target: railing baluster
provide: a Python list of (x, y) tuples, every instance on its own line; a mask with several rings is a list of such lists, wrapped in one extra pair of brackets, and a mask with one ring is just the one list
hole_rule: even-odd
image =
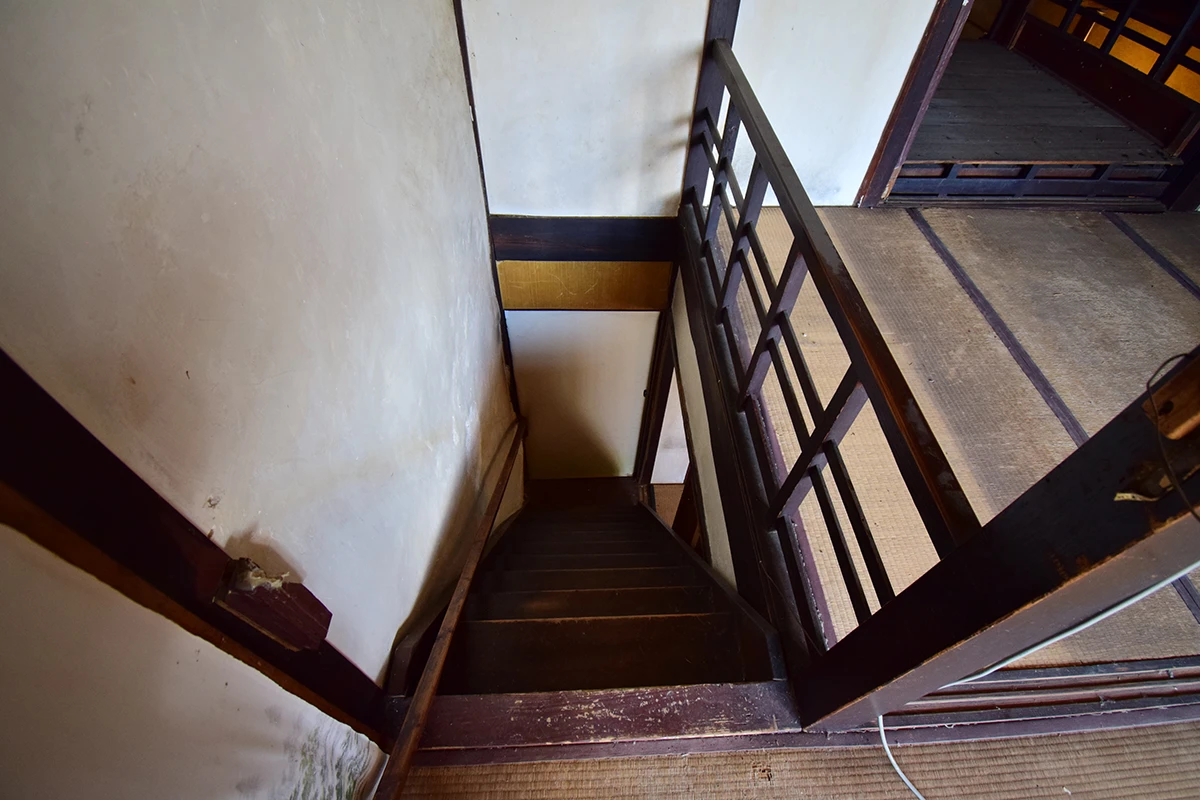
[(779, 323), (782, 341), (791, 359), (793, 368), (801, 384), (801, 388), (813, 419), (817, 419), (822, 411), (823, 407), (810, 370), (791, 323), (790, 317), (784, 317)]
[(750, 248), (770, 295), (774, 296), (777, 287), (775, 278), (770, 269), (768, 260), (760, 240), (755, 226), (750, 228), (747, 232), (747, 236)]
[(814, 429), (810, 434), (795, 465), (773, 499), (769, 511), (769, 517), (773, 518), (793, 512), (799, 505), (808, 487), (808, 469), (821, 454), (826, 441), (840, 441), (856, 418), (866, 401), (865, 389), (858, 380), (853, 365), (846, 373), (825, 410), (815, 421)]
[(740, 115), (736, 106), (731, 100), (727, 107), (725, 123), (719, 148), (717, 180), (727, 183), (732, 192), (736, 206), (740, 207), (743, 201), (739, 186), (732, 168), (732, 160), (740, 128)]
[(768, 345), (769, 354), (776, 373), (776, 378), (785, 402), (795, 435), (801, 440), (808, 435), (808, 431), (800, 404), (790, 377), (787, 373), (777, 342), (773, 340)]
[(1100, 49), (1103, 54), (1108, 55), (1120, 37), (1129, 19), (1136, 8), (1139, 0), (1127, 0), (1126, 6), (1120, 13), (1116, 20), (1111, 23), (1105, 39)]
[(806, 635), (822, 654), (833, 644), (833, 627), (823, 589), (815, 569), (815, 561), (801, 521), (797, 519), (778, 519), (773, 528), (784, 557), (784, 563), (791, 586), (793, 597), (805, 605), (798, 609), (801, 625)]
[[(732, 102), (740, 109), (742, 126), (770, 180), (782, 212), (794, 235), (816, 256), (807, 263), (812, 278), (868, 394), (904, 481), (939, 555), (944, 556), (980, 531), (979, 521), (887, 345), (779, 141), (727, 41), (717, 39), (710, 46)], [(800, 475), (788, 480), (799, 486)]]
[(765, 410), (757, 397), (750, 397), (744, 408), (744, 412), (751, 430), (751, 440), (767, 490), (768, 494), (777, 490), (781, 481), (770, 446), (770, 441), (773, 434), (768, 428), (770, 424), (766, 416)]
[(831, 442), (826, 442), (823, 449), (825, 457), (860, 549), (875, 592), (881, 606), (894, 599), (895, 594), (886, 570), (857, 495), (837, 445)]
[(779, 323), (782, 317), (790, 313), (795, 303), (807, 274), (807, 263), (795, 241), (787, 258), (778, 289), (773, 298), (771, 307), (765, 315), (763, 326), (751, 356), (747, 371), (750, 380), (739, 388), (743, 398), (759, 385), (765, 376), (766, 366), (761, 363), (766, 353), (768, 342), (779, 337)]
[(826, 524), (826, 528), (857, 620), (861, 623), (871, 616), (870, 608), (850, 552), (835, 508), (819, 468), (811, 467), (809, 471), (809, 478)]

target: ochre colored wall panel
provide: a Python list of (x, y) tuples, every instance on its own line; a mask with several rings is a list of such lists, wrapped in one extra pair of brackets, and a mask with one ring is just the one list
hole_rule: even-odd
[(497, 264), (504, 308), (510, 310), (611, 310), (650, 311), (666, 309), (668, 303), (671, 271), (671, 262), (574, 262), (552, 261), (502, 261)]

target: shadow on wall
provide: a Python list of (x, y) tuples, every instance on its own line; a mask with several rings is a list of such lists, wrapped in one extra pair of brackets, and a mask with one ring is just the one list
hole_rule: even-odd
[[(616, 451), (613, 432), (602, 430), (599, 424), (609, 421), (622, 422), (619, 398), (606, 398), (604, 387), (596, 385), (595, 376), (584, 366), (568, 358), (555, 357), (562, 354), (536, 353), (523, 354), (518, 369), (518, 385), (530, 389), (522, 395), (522, 405), (529, 418), (528, 453), (530, 478), (544, 479), (605, 477), (629, 474), (631, 465), (622, 464), (621, 454)], [(634, 430), (634, 443), (638, 432)]]
[[(456, 480), (449, 513), (435, 543), (411, 612), (397, 632), (393, 642), (393, 652), (409, 633), (427, 628), (443, 611), (451, 596), (487, 505), (497, 487), (517, 424), (515, 418), (494, 441), (486, 438), (478, 426), (472, 432), (474, 438), (464, 443), (464, 451), (471, 454), (471, 458), (464, 458)], [(523, 460), (519, 455), (509, 478), (496, 520), (496, 528), (519, 510), (524, 499)], [(498, 363), (490, 374), (488, 388), (483, 396), (495, 397), (497, 392), (507, 401), (508, 383), (506, 369)], [(386, 686), (391, 663), (389, 659), (377, 681)], [(477, 468), (470, 469), (472, 458)]]

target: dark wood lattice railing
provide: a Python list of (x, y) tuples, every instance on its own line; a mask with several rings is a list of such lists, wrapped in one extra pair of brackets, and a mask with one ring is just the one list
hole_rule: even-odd
[[(1165, 535), (1195, 525), (1178, 497), (1165, 492), (1154, 515), (1113, 500), (1131, 465), (1154, 456), (1156, 432), (1138, 400), (1061, 465), (983, 528), (726, 40), (711, 37), (702, 66), (680, 214), (685, 249), (682, 270), (689, 329), (699, 359), (707, 416), (739, 591), (766, 613), (779, 630), (804, 725), (833, 730), (858, 725), (993, 665), (1108, 609), (1200, 556), (1200, 543)], [(939, 562), (902, 592), (895, 591), (841, 450), (842, 439), (869, 403)], [(793, 326), (798, 296), (810, 280), (845, 349), (849, 364), (829, 399), (823, 401)], [(824, 585), (798, 508), (810, 493), (816, 500), (857, 626), (839, 640), (822, 605)], [(770, 265), (757, 225), (770, 191), (793, 239), (782, 267)], [(779, 427), (792, 429), (799, 443), (799, 456), (789, 463), (780, 444)], [(1154, 565), (1137, 559), (1136, 551), (1152, 540), (1169, 545)]]

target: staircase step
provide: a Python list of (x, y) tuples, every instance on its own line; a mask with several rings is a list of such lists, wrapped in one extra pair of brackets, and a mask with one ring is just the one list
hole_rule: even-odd
[(714, 609), (712, 589), (709, 585), (690, 587), (667, 587), (611, 589), (587, 589), (497, 593), (474, 595), (469, 598), (466, 613), (468, 619), (493, 620), (673, 614), (710, 612)]
[(545, 555), (590, 554), (608, 553), (617, 554), (650, 553), (671, 552), (670, 542), (639, 538), (627, 540), (578, 541), (571, 539), (513, 539), (509, 552), (514, 553)]
[(513, 552), (504, 559), (504, 568), (519, 570), (602, 569), (675, 566), (684, 564), (682, 554), (666, 552), (636, 553), (585, 553), (563, 554), (531, 554)]
[(707, 581), (700, 571), (690, 566), (601, 569), (520, 570), (490, 571), (479, 576), (479, 591), (483, 592), (642, 587), (692, 586), (705, 585)]
[(732, 617), (726, 613), (601, 617), (500, 621), (469, 621), (461, 624), (454, 637), (451, 652), (439, 689), (442, 694), (463, 694), (619, 688), (704, 683), (728, 683), (742, 680)]
[(551, 530), (521, 530), (512, 532), (514, 540), (533, 543), (556, 542), (595, 542), (599, 543), (610, 542), (660, 542), (664, 540), (661, 533), (626, 528), (601, 531), (597, 530), (576, 530), (559, 528)]

